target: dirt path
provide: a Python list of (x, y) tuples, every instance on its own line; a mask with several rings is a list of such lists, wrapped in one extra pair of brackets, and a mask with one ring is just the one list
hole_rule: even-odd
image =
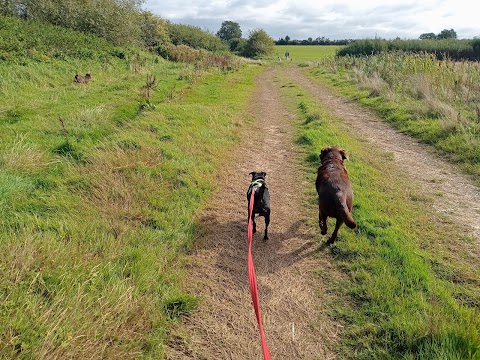
[(313, 234), (308, 233), (299, 192), (299, 175), (300, 161), (293, 147), (294, 133), (291, 115), (283, 109), (275, 77), (276, 70), (270, 69), (257, 79), (256, 89), (250, 109), (257, 121), (228, 166), (219, 175), (221, 185), (216, 193), (211, 207), (204, 211), (202, 221), (203, 235), (197, 243), (189, 272), (194, 290), (204, 298), (198, 309), (188, 321), (187, 326), (191, 334), (190, 345), (182, 343), (172, 343), (168, 355), (168, 359), (230, 359), (241, 360), (262, 359), (261, 346), (248, 284), (246, 223), (247, 211), (246, 191), (250, 182), (249, 173), (254, 170), (267, 172), (266, 180), (271, 194), (272, 213), (268, 241), (262, 241), (264, 225), (263, 218), (258, 218), (253, 251), (260, 297), (260, 302), (264, 328), (272, 359), (334, 359), (334, 355), (326, 345), (335, 343), (337, 327), (321, 313), (320, 305), (325, 292), (314, 272), (320, 268), (330, 267), (327, 258), (312, 256), (318, 246), (313, 241)]
[(474, 237), (476, 245), (471, 249), (480, 255), (480, 191), (467, 176), (462, 174), (455, 166), (434, 155), (431, 149), (417, 142), (408, 136), (400, 133), (382, 121), (375, 115), (346, 99), (332, 94), (317, 83), (302, 74), (299, 68), (291, 67), (286, 70), (293, 82), (297, 82), (313, 94), (318, 102), (324, 104), (339, 118), (359, 136), (375, 146), (393, 154), (395, 163), (409, 179), (420, 186), (425, 195), (432, 199), (433, 208), (440, 213), (445, 214), (453, 223), (461, 225), (467, 235)]

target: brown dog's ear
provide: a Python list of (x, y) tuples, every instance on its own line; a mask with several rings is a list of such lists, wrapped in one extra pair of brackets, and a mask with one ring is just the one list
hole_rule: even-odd
[(342, 157), (342, 160), (346, 160), (348, 161), (349, 159), (348, 154), (344, 149), (340, 149), (340, 153)]
[(320, 161), (322, 161), (325, 156), (330, 149), (330, 147), (326, 147), (322, 149), (320, 154), (319, 157)]

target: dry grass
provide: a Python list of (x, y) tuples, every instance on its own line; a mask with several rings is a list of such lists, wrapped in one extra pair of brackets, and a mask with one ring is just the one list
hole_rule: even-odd
[(37, 173), (45, 169), (45, 167), (59, 161), (49, 155), (39, 147), (28, 141), (26, 135), (17, 135), (12, 141), (5, 144), (5, 150), (0, 153), (0, 162), (8, 169), (15, 172), (16, 171), (23, 174), (30, 174)]
[(358, 70), (359, 69), (354, 69), (354, 75), (361, 88), (369, 90), (371, 96), (378, 96), (383, 93), (387, 85), (378, 72), (374, 72), (372, 75), (368, 75), (363, 72)]

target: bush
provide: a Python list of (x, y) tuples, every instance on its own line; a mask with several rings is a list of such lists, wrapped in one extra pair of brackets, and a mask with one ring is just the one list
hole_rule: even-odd
[(235, 70), (239, 68), (240, 64), (238, 60), (235, 60), (235, 56), (229, 53), (224, 53), (222, 54), (209, 52), (203, 49), (194, 49), (185, 45), (169, 45), (169, 46), (158, 49), (161, 56), (171, 61), (181, 62), (195, 65), (197, 69), (217, 68), (223, 71)]
[(91, 33), (104, 38), (116, 45), (136, 45), (140, 43), (141, 37), (142, 14), (140, 8), (140, 2), (137, 0), (104, 0), (88, 1), (66, 0), (37, 0), (33, 1), (23, 0), (0, 0), (0, 4), (3, 8), (2, 12), (6, 15), (14, 15), (30, 20), (41, 21), (87, 33)]
[(20, 58), (27, 58), (34, 61), (46, 61), (50, 58), (60, 59), (64, 59), (68, 57), (82, 59), (104, 59), (114, 56), (121, 58), (126, 58), (128, 54), (122, 49), (115, 47), (104, 39), (91, 35), (82, 34), (76, 31), (34, 21), (25, 21), (17, 18), (0, 16), (0, 55), (6, 60), (16, 61)]
[(195, 49), (202, 49), (215, 52), (216, 51), (228, 51), (228, 47), (222, 40), (215, 36), (194, 26), (178, 24), (168, 23), (167, 26), (170, 38), (174, 45), (185, 45)]
[(159, 47), (165, 46), (171, 42), (168, 32), (167, 23), (166, 21), (154, 15), (150, 12), (145, 12), (141, 15), (143, 16), (141, 30), (141, 36), (143, 45), (150, 49), (155, 49)]
[(254, 58), (258, 57), (272, 54), (274, 51), (274, 47), (275, 45), (273, 40), (265, 31), (260, 29), (261, 30), (256, 30), (250, 33), (249, 39), (247, 40), (243, 54), (244, 56)]
[(359, 56), (374, 55), (387, 52), (394, 52), (399, 51), (411, 53), (425, 53), (434, 54), (439, 60), (447, 58), (454, 60), (480, 60), (480, 53), (476, 52), (474, 47), (477, 40), (465, 40), (449, 39), (437, 40), (433, 39), (415, 40), (398, 40), (368, 39), (366, 40), (356, 40), (338, 51), (338, 56), (348, 56), (346, 55)]
[(231, 51), (239, 54), (243, 53), (246, 45), (247, 40), (240, 38), (233, 38), (229, 40), (228, 43), (230, 50)]

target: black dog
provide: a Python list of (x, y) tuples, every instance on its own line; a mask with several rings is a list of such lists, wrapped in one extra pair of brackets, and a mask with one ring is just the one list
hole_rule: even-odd
[[(265, 217), (265, 229), (264, 240), (268, 240), (268, 226), (270, 222), (270, 197), (268, 189), (265, 180), (266, 172), (251, 172), (250, 175), (252, 175), (252, 181), (247, 192), (248, 208), (250, 210), (250, 201), (251, 193), (255, 187), (255, 189), (253, 210), (252, 213), (253, 233), (257, 232), (256, 231), (255, 214)], [(250, 212), (248, 215), (248, 220), (250, 220)]]

